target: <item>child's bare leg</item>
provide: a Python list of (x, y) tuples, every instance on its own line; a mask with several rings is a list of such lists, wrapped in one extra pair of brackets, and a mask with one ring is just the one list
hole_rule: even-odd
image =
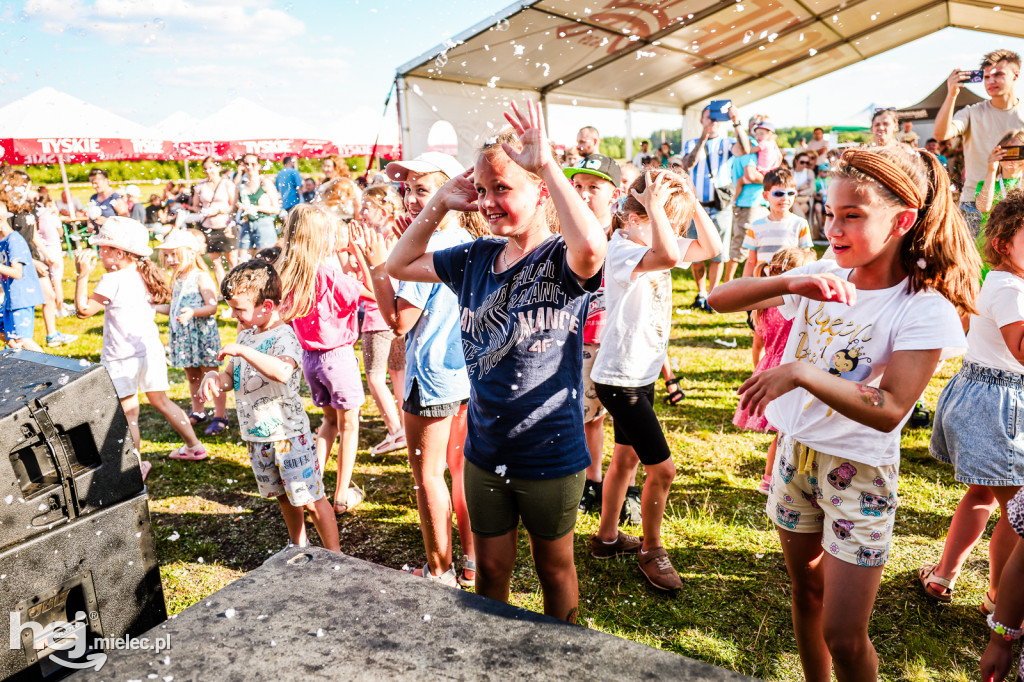
[(325, 496), (306, 505), (305, 509), (309, 511), (312, 520), (324, 547), (330, 551), (340, 552), (340, 542), (336, 516), (332, 506)]
[[(828, 554), (823, 555), (824, 593), (822, 615), (822, 632), (832, 658), (837, 682), (870, 682), (877, 679), (878, 658), (868, 633), (868, 626), (884, 567), (865, 567), (844, 562)], [(821, 535), (812, 534), (820, 544)]]
[(830, 682), (832, 660), (822, 632), (822, 617), (824, 594), (823, 550), (821, 546), (821, 535), (814, 533), (797, 533), (779, 528), (779, 535), (792, 588), (791, 605), (792, 619), (804, 677), (807, 682)]
[(336, 410), (340, 437), (338, 461), (338, 486), (335, 492), (335, 503), (347, 504), (347, 498), (346, 494), (350, 484), (358, 447), (358, 409), (349, 409), (347, 410)]
[[(201, 382), (208, 368), (190, 367), (185, 367), (184, 370), (189, 386), (190, 399), (192, 412), (197, 413), (205, 412), (205, 404), (200, 401), (198, 395)], [(224, 395), (223, 391), (220, 395)]]
[(139, 451), (141, 447), (141, 443), (140, 432), (138, 423), (140, 410), (138, 397), (137, 394), (119, 399), (127, 420), (129, 428), (136, 450)]
[(394, 434), (402, 428), (402, 424), (396, 406), (395, 398), (387, 387), (386, 376), (383, 372), (379, 373), (366, 373), (366, 380), (372, 397), (377, 406), (389, 435)]
[(290, 542), (303, 547), (307, 542), (304, 518), (304, 508), (291, 505), (286, 494), (282, 494), (277, 497), (288, 531)]
[(707, 276), (708, 282), (708, 293), (710, 293), (718, 284), (722, 274), (723, 263), (713, 260), (708, 262), (708, 272)]
[[(955, 510), (944, 546), (942, 556), (934, 570), (934, 576), (952, 580), (956, 579), (971, 552), (982, 536), (992, 513), (999, 504), (988, 487), (979, 485), (970, 485)], [(995, 583), (990, 572), (990, 594), (994, 594)], [(993, 547), (990, 542), (990, 554)]]
[(56, 316), (56, 298), (54, 290), (48, 277), (39, 277), (40, 287), (44, 297), (44, 301), (41, 307), (42, 316), (47, 336), (53, 336), (57, 331), (55, 320)]
[[(448, 441), (446, 457), (452, 482), (451, 498), (458, 526), (458, 531), (463, 552), (470, 560), (475, 562), (475, 547), (464, 487), (464, 445), (467, 433), (467, 416), (468, 406), (464, 405), (452, 419), (450, 433)], [(475, 571), (467, 570), (465, 578), (472, 579), (475, 575)]]
[(762, 336), (756, 331), (752, 331), (752, 356), (753, 366), (756, 368), (761, 358), (764, 351), (764, 341)]
[[(321, 473), (326, 472), (326, 463), (329, 458), (332, 449), (339, 432), (338, 419), (338, 412), (332, 406), (326, 405), (321, 408), (323, 412), (323, 421), (317, 433), (316, 450)], [(340, 484), (340, 473), (341, 467), (339, 462), (339, 486)]]
[(476, 593), (495, 600), (507, 603), (509, 599), (510, 582), (516, 559), (517, 549), (517, 528), (504, 535), (496, 537), (474, 536), (477, 555)]
[(397, 412), (400, 422), (400, 428), (404, 423), (404, 413), (402, 409), (404, 402), (403, 396), (405, 377), (405, 369), (400, 370), (389, 370), (393, 389), (395, 403), (397, 407)]
[(603, 448), (604, 436), (603, 427), (605, 416), (603, 412), (601, 415), (584, 424), (585, 437), (592, 461), (586, 470), (586, 479), (599, 484), (603, 479)]
[(769, 447), (766, 459), (766, 463), (764, 475), (769, 478), (771, 477), (775, 464), (778, 440), (778, 436), (777, 432)]
[(447, 457), (447, 448), (451, 430), (452, 417), (432, 418), (406, 414), (406, 423), (410, 426), (407, 432), (408, 458), (416, 486), (417, 507), (428, 567), (433, 575), (440, 576), (452, 566), (451, 516), (452, 512), (451, 502), (444, 476), (444, 467)]
[[(226, 412), (227, 392), (221, 390), (220, 394), (214, 397), (214, 409), (215, 417), (226, 418)], [(199, 373), (199, 383), (196, 387), (197, 391), (204, 375), (211, 371), (218, 371), (219, 367), (202, 367)]]
[(647, 552), (662, 546), (660, 534), (664, 511), (671, 485), (674, 479), (676, 471), (673, 460), (669, 458), (657, 464), (645, 465), (646, 477), (643, 487), (641, 499), (643, 538), (642, 551)]
[(989, 597), (998, 602), (997, 588), (1005, 566), (1019, 541), (1019, 537), (1008, 522), (1008, 512), (1006, 506), (1019, 490), (1017, 486), (1001, 486), (989, 488), (999, 503), (1001, 510), (1001, 516), (993, 533), (989, 548), (990, 566), (990, 580)]
[(199, 441), (195, 435), (193, 428), (184, 411), (167, 397), (166, 393), (162, 391), (152, 391), (146, 393), (146, 397), (152, 406), (161, 413), (172, 427), (184, 440), (187, 447), (191, 449), (199, 445)]
[(564, 536), (555, 540), (544, 540), (530, 536), (532, 554), (542, 590), (544, 605), (544, 613), (549, 616), (572, 623), (578, 622), (578, 581), (574, 561), (573, 545), (574, 533), (571, 531)]
[(612, 459), (604, 479), (601, 518), (597, 536), (602, 542), (611, 543), (618, 538), (618, 522), (620, 510), (624, 502), (628, 486), (633, 483), (639, 460), (633, 447), (616, 443), (614, 447)]
[(220, 285), (225, 275), (225, 271), (221, 258), (222, 254), (218, 253), (209, 254), (214, 275), (217, 285), (217, 290), (220, 291)]

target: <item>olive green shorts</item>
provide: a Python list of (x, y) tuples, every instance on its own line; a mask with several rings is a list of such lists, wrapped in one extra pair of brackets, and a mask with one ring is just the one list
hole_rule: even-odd
[(499, 475), (493, 471), (487, 471), (466, 460), (464, 471), (464, 488), (473, 533), (482, 537), (497, 537), (505, 535), (518, 527), (520, 519), (531, 536), (543, 540), (556, 540), (571, 532), (575, 526), (578, 507), (586, 479), (583, 471), (556, 479), (533, 480)]

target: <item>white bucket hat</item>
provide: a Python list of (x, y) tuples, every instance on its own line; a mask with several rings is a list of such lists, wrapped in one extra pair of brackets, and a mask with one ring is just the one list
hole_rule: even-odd
[(119, 216), (114, 216), (108, 218), (100, 228), (99, 233), (89, 238), (89, 244), (95, 246), (111, 246), (136, 255), (145, 257), (151, 255), (153, 251), (148, 245), (149, 234), (146, 228), (139, 222), (130, 218)]
[(194, 235), (185, 229), (175, 229), (166, 235), (163, 242), (156, 247), (159, 250), (172, 250), (180, 248), (188, 248), (200, 253), (202, 252), (198, 241)]
[(385, 169), (385, 173), (390, 181), (404, 182), (410, 172), (420, 174), (435, 172), (442, 172), (450, 179), (462, 174), (466, 170), (459, 161), (450, 155), (438, 152), (426, 152), (409, 161), (397, 161), (389, 163)]

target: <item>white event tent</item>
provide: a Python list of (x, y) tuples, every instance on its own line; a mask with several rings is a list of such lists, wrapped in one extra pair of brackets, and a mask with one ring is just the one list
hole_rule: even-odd
[(407, 158), (427, 150), (430, 128), (444, 120), (456, 129), (460, 157), (467, 158), (491, 131), (483, 122), (497, 125), (510, 99), (621, 109), (626, 119), (626, 154), (631, 155), (631, 112), (652, 111), (683, 115), (689, 127), (695, 126), (701, 109), (711, 99), (731, 99), (742, 106), (951, 26), (1013, 36), (1024, 36), (1024, 0), (664, 0), (643, 3), (632, 0), (521, 0), (397, 69), (402, 149)]

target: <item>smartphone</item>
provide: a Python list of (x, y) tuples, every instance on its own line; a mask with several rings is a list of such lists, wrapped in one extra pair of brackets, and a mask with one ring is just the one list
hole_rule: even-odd
[(1006, 161), (1013, 160), (1021, 160), (1024, 156), (1022, 156), (1022, 149), (1024, 149), (1024, 145), (1005, 145), (1000, 148), (1005, 152), (1002, 160)]
[(984, 74), (983, 70), (971, 70), (966, 72), (966, 76), (962, 78), (960, 82), (965, 83), (979, 83), (983, 82), (984, 78)]
[(732, 105), (732, 100), (715, 100), (710, 103), (709, 115), (711, 121), (726, 121), (730, 119), (728, 113)]

